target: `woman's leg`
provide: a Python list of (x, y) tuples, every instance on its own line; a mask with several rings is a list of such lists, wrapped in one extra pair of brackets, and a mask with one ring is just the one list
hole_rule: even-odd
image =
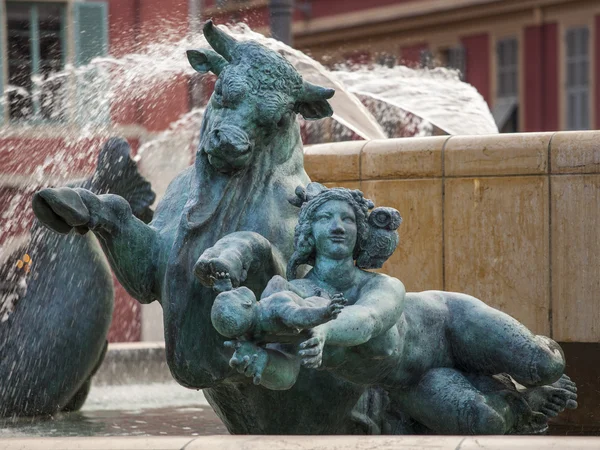
[(464, 294), (446, 293), (446, 301), (450, 317), (447, 336), (457, 368), (465, 372), (492, 375), (506, 373), (523, 386), (530, 387), (550, 384), (558, 380), (564, 372), (565, 360), (562, 351), (556, 342), (544, 336), (534, 335), (526, 327), (510, 316), (486, 305), (476, 298)]
[(460, 371), (449, 368), (430, 369), (421, 379), (417, 385), (409, 389), (400, 391), (390, 391), (391, 407), (400, 410), (438, 434), (472, 435), (481, 434), (504, 434), (513, 432), (517, 429), (531, 433), (538, 433), (546, 430), (546, 417), (531, 410), (523, 398), (514, 392), (500, 387), (483, 392), (476, 388), (470, 380)]

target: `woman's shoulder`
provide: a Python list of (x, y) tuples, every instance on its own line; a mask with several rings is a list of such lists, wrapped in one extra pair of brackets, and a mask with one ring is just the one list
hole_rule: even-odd
[(405, 288), (402, 282), (398, 279), (389, 275), (361, 270), (361, 291), (364, 292), (378, 290), (392, 291), (403, 295), (405, 292)]

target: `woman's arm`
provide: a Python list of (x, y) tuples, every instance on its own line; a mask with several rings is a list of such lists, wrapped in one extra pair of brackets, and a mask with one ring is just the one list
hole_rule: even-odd
[(311, 338), (301, 344), (299, 354), (303, 359), (303, 365), (310, 367), (319, 367), (323, 345), (350, 346), (355, 346), (363, 344), (387, 331), (398, 322), (403, 312), (405, 291), (404, 285), (397, 279), (383, 275), (378, 275), (372, 279), (361, 289), (360, 297), (356, 303), (345, 307), (336, 319), (313, 328)]

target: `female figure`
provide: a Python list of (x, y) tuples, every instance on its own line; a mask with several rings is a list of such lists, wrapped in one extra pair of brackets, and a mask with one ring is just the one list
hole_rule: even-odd
[[(279, 286), (304, 298), (316, 295), (327, 298), (342, 293), (347, 300), (347, 304), (337, 318), (312, 328), (310, 336), (299, 345), (298, 356), (304, 366), (310, 368), (320, 367), (357, 384), (382, 387), (388, 392), (393, 410), (401, 411), (434, 432), (445, 434), (480, 434), (539, 433), (547, 429), (547, 420), (565, 409), (576, 407), (576, 386), (564, 373), (564, 355), (557, 343), (547, 337), (534, 335), (515, 319), (466, 294), (435, 291), (405, 294), (403, 284), (395, 278), (362, 270), (354, 261), (364, 261), (365, 249), (377, 248), (376, 240), (386, 240), (390, 234), (379, 235), (368, 226), (368, 211), (373, 205), (358, 192), (339, 188), (329, 189), (312, 182), (306, 192), (298, 192), (303, 203), (295, 238), (295, 252), (288, 264), (288, 287)], [(235, 351), (230, 364), (246, 376), (262, 375), (262, 384), (272, 389), (285, 389), (293, 385), (294, 377), (270, 377), (268, 357), (259, 359), (267, 350), (248, 341), (228, 343)], [(304, 278), (296, 278), (298, 266), (308, 263), (314, 267)], [(294, 358), (288, 358), (290, 374), (299, 366)], [(518, 392), (506, 375), (526, 388)]]

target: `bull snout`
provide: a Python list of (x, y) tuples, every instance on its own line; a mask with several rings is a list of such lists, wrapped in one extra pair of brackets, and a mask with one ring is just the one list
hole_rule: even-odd
[(210, 164), (219, 171), (224, 172), (228, 172), (240, 169), (244, 167), (249, 163), (251, 154), (252, 146), (248, 134), (240, 128), (226, 125), (215, 126), (210, 132), (203, 147), (208, 157)]
[(209, 135), (208, 145), (205, 151), (210, 155), (215, 156), (229, 161), (249, 153), (251, 146), (248, 136), (243, 130), (230, 127), (219, 127), (212, 130)]

